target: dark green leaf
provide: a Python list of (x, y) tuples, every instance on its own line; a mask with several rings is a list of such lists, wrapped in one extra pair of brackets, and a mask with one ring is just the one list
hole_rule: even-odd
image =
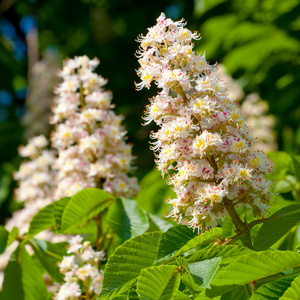
[(265, 221), (260, 229), (254, 242), (254, 250), (264, 250), (270, 247), (278, 240), (282, 237), (297, 224), (300, 220), (300, 204), (295, 204), (283, 208), (278, 211), (272, 215), (271, 214), (272, 219)]
[(46, 299), (47, 295), (46, 287), (43, 279), (43, 275), (40, 268), (32, 258), (27, 252), (24, 246), (18, 247), (11, 259), (5, 271), (5, 277), (3, 285), (3, 299), (24, 300), (37, 300)]
[(160, 244), (158, 253), (157, 262), (163, 261), (175, 256), (177, 256), (204, 243), (209, 243), (217, 240), (221, 238), (222, 232), (222, 228), (214, 228), (209, 231), (207, 231), (203, 234), (198, 234), (191, 229), (186, 226), (182, 225), (178, 225), (171, 228), (163, 234)]
[(300, 183), (300, 162), (298, 158), (292, 156), (292, 160), (294, 165), (295, 173), (298, 180)]
[(264, 284), (254, 291), (253, 296), (252, 294), (251, 300), (275, 300), (279, 299), (279, 297), (283, 295), (286, 290), (290, 287), (292, 282), (296, 276), (292, 276), (290, 277), (284, 278)]
[(300, 297), (300, 276), (299, 276), (295, 278), (291, 284), (291, 285), (285, 292), (282, 297), (279, 298), (279, 300), (290, 300), (299, 299)]
[(0, 254), (4, 253), (4, 252), (6, 248), (8, 238), (9, 234), (9, 232), (2, 226), (0, 226)]
[[(33, 247), (36, 256), (39, 260), (41, 264), (45, 269), (49, 275), (53, 278), (53, 280), (59, 283), (63, 281), (63, 276), (60, 272), (57, 263), (62, 260), (63, 256), (61, 255), (62, 253), (66, 254), (66, 249), (65, 247), (66, 243), (60, 243), (56, 245), (52, 246), (52, 244), (48, 242), (43, 241), (44, 243), (43, 247), (40, 246), (38, 242), (41, 240), (34, 240), (34, 241), (37, 246), (38, 247)], [(62, 248), (57, 251), (58, 247)], [(55, 249), (56, 251), (53, 250)]]

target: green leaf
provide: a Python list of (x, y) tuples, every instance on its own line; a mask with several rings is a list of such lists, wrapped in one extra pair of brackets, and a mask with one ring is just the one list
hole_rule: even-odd
[(112, 299), (119, 294), (120, 294), (130, 286), (137, 278), (140, 274), (140, 271), (153, 265), (157, 254), (159, 243), (162, 233), (158, 232), (154, 233), (146, 233), (142, 235), (126, 241), (116, 249), (109, 259), (105, 267), (102, 291), (98, 299)]
[(145, 233), (149, 227), (149, 222), (147, 214), (139, 207), (136, 201), (123, 198), (119, 199), (118, 197), (114, 202), (110, 208), (107, 215), (107, 221), (108, 225), (112, 227), (115, 232), (120, 238), (122, 243), (126, 240), (141, 234)]
[(199, 286), (203, 288), (210, 288), (210, 283), (213, 278), (215, 275), (219, 267), (219, 265), (221, 261), (221, 257), (216, 257), (214, 258), (208, 259), (200, 262), (190, 263), (189, 264), (188, 263), (191, 274), (196, 277), (202, 282)]
[(178, 290), (177, 291), (174, 299), (177, 300), (191, 300), (190, 296)]
[(149, 268), (142, 270), (137, 282), (137, 291), (141, 299), (152, 300), (169, 300), (174, 299), (176, 293), (178, 289), (180, 281), (180, 273), (174, 270), (178, 267), (173, 265), (171, 266), (166, 265), (162, 266), (153, 266)]
[(55, 225), (54, 216), (54, 212), (55, 202), (52, 203), (43, 208), (34, 215), (30, 223), (29, 229), (28, 231), (27, 238), (29, 239), (36, 235), (37, 234), (42, 231), (50, 228)]
[(39, 300), (47, 298), (47, 292), (45, 284), (43, 279), (43, 275), (40, 268), (32, 258), (27, 252), (24, 246), (18, 247), (11, 259), (5, 271), (5, 276), (3, 286), (3, 293), (2, 295), (3, 299), (24, 300)]
[(161, 172), (156, 169), (154, 169), (144, 176), (140, 182), (140, 191), (136, 200), (140, 207), (153, 214), (163, 214), (167, 212), (169, 206), (164, 200), (168, 198), (168, 196), (174, 195), (174, 192), (170, 189), (161, 175)]
[(275, 184), (274, 189), (273, 189), (275, 193), (287, 193), (293, 190), (294, 186), (293, 185), (290, 181), (285, 180), (281, 180), (279, 181)]
[(172, 257), (177, 256), (194, 248), (204, 243), (209, 243), (217, 240), (221, 238), (222, 232), (222, 228), (214, 228), (209, 231), (207, 231), (203, 234), (198, 234), (191, 229), (186, 226), (182, 225), (178, 225), (171, 228), (163, 234), (160, 244), (157, 259), (157, 263), (168, 259)]
[(246, 285), (242, 286), (239, 286), (231, 291), (228, 292), (222, 295), (221, 300), (233, 300), (231, 299), (238, 300), (244, 300), (249, 299), (252, 293), (252, 289), (250, 285)]
[(12, 255), (8, 264), (4, 271), (4, 277), (2, 295), (2, 299), (24, 300), (24, 293), (22, 281), (22, 271), (21, 266), (18, 262), (18, 258), (20, 254), (20, 247), (18, 247)]
[(158, 231), (162, 231), (165, 232), (170, 228), (174, 226), (173, 224), (169, 223), (157, 216), (156, 215), (148, 214), (151, 223), (152, 222), (153, 222), (157, 228)]
[(9, 233), (7, 240), (7, 247), (11, 245), (17, 236), (19, 232), (19, 229), (17, 227), (13, 227), (13, 228)]
[(256, 252), (241, 256), (222, 270), (218, 272), (211, 284), (215, 286), (238, 285), (243, 285), (266, 277), (272, 275), (300, 266), (300, 254), (295, 252), (287, 251), (264, 251), (262, 252)]
[(300, 299), (300, 276), (299, 276), (294, 279), (294, 280), (291, 284), (291, 285), (285, 292), (282, 297), (279, 298), (279, 300), (289, 300)]
[(295, 204), (283, 208), (270, 216), (275, 219), (266, 220), (263, 224), (258, 233), (254, 242), (254, 250), (264, 250), (270, 247), (278, 240), (282, 237), (297, 224), (300, 220), (300, 204)]
[(295, 173), (298, 180), (300, 183), (300, 162), (298, 158), (292, 156), (292, 160), (294, 165)]
[(297, 275), (295, 277), (295, 275), (290, 277), (284, 278), (264, 284), (254, 291), (253, 296), (252, 294), (251, 300), (275, 300), (279, 299), (279, 297), (283, 295), (286, 290), (290, 287), (292, 282)]
[(9, 234), (9, 232), (2, 226), (0, 226), (0, 254), (4, 253), (6, 248), (8, 238)]
[(76, 226), (92, 218), (98, 214), (111, 204), (114, 198), (113, 196), (109, 194), (102, 190), (94, 188), (86, 188), (75, 195), (70, 199), (65, 208), (62, 216), (61, 229), (61, 233), (67, 232), (68, 229), (73, 226)]
[(245, 255), (254, 252), (250, 249), (245, 247), (241, 247), (236, 245), (217, 245), (208, 249), (203, 249), (196, 252), (189, 257), (187, 261), (190, 263), (200, 261), (216, 257), (222, 257), (222, 264), (227, 264), (238, 257), (239, 256)]
[[(32, 247), (34, 251), (36, 256), (49, 275), (53, 278), (53, 280), (59, 283), (63, 281), (63, 276), (60, 272), (57, 263), (62, 260), (63, 256), (67, 252), (65, 247), (66, 243), (51, 244), (51, 243), (45, 241), (41, 241), (45, 243), (44, 244), (42, 248), (38, 243), (40, 240), (35, 239), (34, 242), (35, 242), (37, 246)], [(58, 248), (61, 247), (61, 249)]]
[(67, 198), (63, 198), (56, 202), (55, 201), (54, 212), (54, 216), (55, 224), (57, 232), (60, 232), (61, 228), (62, 217), (64, 210), (70, 199), (69, 197), (65, 197)]

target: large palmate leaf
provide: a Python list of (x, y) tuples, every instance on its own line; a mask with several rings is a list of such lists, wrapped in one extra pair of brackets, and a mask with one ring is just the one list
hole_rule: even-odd
[(250, 249), (245, 247), (241, 247), (236, 245), (217, 245), (209, 249), (203, 249), (198, 251), (193, 254), (187, 259), (188, 263), (190, 263), (204, 260), (216, 257), (222, 257), (222, 264), (226, 264), (235, 259), (239, 256), (248, 254), (254, 252)]
[(292, 268), (300, 267), (300, 254), (289, 251), (265, 251), (261, 252), (256, 252), (241, 256), (231, 263), (226, 267), (218, 272), (210, 285), (217, 287), (211, 290), (210, 296), (215, 296), (223, 294), (227, 291), (232, 290), (234, 286), (243, 285), (262, 279), (266, 277), (286, 271)]
[(70, 198), (63, 212), (60, 232), (65, 233), (71, 226), (76, 226), (92, 218), (101, 212), (113, 202), (114, 197), (106, 192), (102, 190), (94, 188), (86, 188)]
[(294, 280), (291, 284), (291, 285), (285, 292), (282, 297), (279, 298), (279, 300), (289, 300), (300, 299), (300, 276), (299, 276), (294, 279)]
[(198, 234), (191, 229), (186, 226), (180, 225), (171, 228), (163, 234), (160, 244), (157, 258), (157, 262), (159, 262), (181, 254), (204, 243), (209, 243), (217, 240), (221, 238), (222, 232), (222, 228), (214, 228), (210, 231), (207, 231), (203, 234)]
[(54, 208), (56, 204), (55, 202), (52, 203), (43, 208), (34, 215), (30, 223), (29, 229), (27, 235), (28, 240), (37, 234), (42, 231), (50, 228), (55, 225), (54, 214)]
[(107, 221), (108, 225), (112, 227), (115, 233), (118, 235), (122, 243), (126, 240), (141, 234), (145, 233), (149, 227), (149, 222), (147, 214), (139, 207), (136, 201), (123, 198), (119, 199), (116, 199), (110, 208), (107, 215)]
[(271, 215), (272, 219), (266, 221), (259, 230), (255, 240), (254, 241), (254, 250), (264, 250), (268, 248), (274, 244), (278, 240), (282, 237), (297, 224), (300, 220), (300, 204), (294, 204), (289, 206), (288, 206), (281, 209), (275, 213)]
[(166, 265), (162, 266), (155, 266), (142, 270), (140, 275), (137, 281), (137, 291), (141, 299), (150, 300), (169, 300), (174, 299), (176, 293), (178, 289), (180, 282), (180, 274), (177, 266), (173, 265)]
[(5, 268), (2, 297), (3, 299), (24, 300), (39, 300), (47, 298), (47, 293), (46, 288), (39, 265), (37, 265), (35, 261), (27, 252), (24, 246), (17, 248), (8, 265), (6, 269)]
[(297, 275), (295, 275), (290, 277), (284, 278), (282, 278), (278, 280), (267, 283), (255, 290), (251, 298), (251, 300), (275, 300), (279, 299), (279, 297), (283, 295), (286, 290), (290, 287), (292, 282)]
[(114, 299), (118, 294), (122, 294), (137, 278), (140, 274), (141, 270), (152, 266), (157, 255), (158, 247), (162, 233), (158, 232), (154, 233), (146, 233), (142, 235), (126, 241), (120, 246), (115, 251), (108, 261), (105, 267), (102, 291), (98, 299)]

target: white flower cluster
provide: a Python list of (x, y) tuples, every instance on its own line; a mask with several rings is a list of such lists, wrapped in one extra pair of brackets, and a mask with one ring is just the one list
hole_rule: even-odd
[(10, 220), (6, 224), (6, 229), (10, 230), (15, 226), (19, 228), (19, 234), (22, 235), (28, 231), (30, 221), (35, 213), (53, 201), (52, 199), (54, 175), (50, 168), (56, 158), (53, 151), (44, 149), (48, 143), (47, 139), (42, 135), (30, 139), (26, 146), (21, 146), (19, 150), (20, 156), (28, 158), (28, 160), (22, 163), (18, 171), (14, 175), (14, 179), (19, 182), (19, 186), (15, 191), (15, 199), (19, 202), (24, 202), (24, 208), (15, 212)]
[(52, 134), (52, 146), (57, 149), (59, 156), (54, 165), (58, 172), (56, 180), (57, 184), (56, 198), (71, 196), (82, 189), (88, 187), (95, 187), (102, 188), (113, 195), (129, 197), (135, 195), (138, 189), (136, 178), (127, 175), (132, 169), (132, 147), (124, 142), (126, 133), (121, 125), (122, 118), (116, 115), (111, 109), (112, 94), (102, 88), (107, 82), (93, 71), (100, 62), (96, 59), (90, 60), (85, 56), (66, 60), (60, 75), (64, 81), (54, 90), (57, 95), (53, 109), (54, 115), (51, 121), (57, 126)]
[(241, 114), (236, 110), (237, 106), (227, 97), (224, 85), (215, 75), (216, 67), (208, 64), (203, 54), (196, 55), (193, 49), (192, 39), (199, 39), (198, 35), (184, 28), (184, 21), (174, 22), (162, 14), (157, 20), (157, 25), (148, 29), (147, 36), (140, 36), (138, 40), (141, 44), (138, 52), (140, 67), (138, 71), (141, 81), (137, 86), (138, 90), (144, 87), (149, 88), (152, 81), (161, 89), (158, 95), (152, 99), (147, 109), (145, 120), (149, 123), (153, 121), (161, 127), (158, 131), (151, 134), (157, 141), (153, 143), (153, 148), (157, 153), (157, 166), (165, 174), (169, 174), (168, 184), (172, 185), (177, 197), (168, 202), (174, 205), (171, 215), (179, 221), (186, 216), (191, 219), (188, 226), (202, 230), (217, 225), (217, 219), (228, 214), (226, 209), (228, 201), (235, 207), (245, 205), (251, 208), (254, 216), (265, 213), (270, 201), (270, 182), (265, 179), (265, 173), (269, 170), (262, 154), (252, 150), (253, 139), (249, 135), (248, 129)]
[(102, 287), (103, 271), (99, 269), (99, 263), (104, 260), (104, 255), (103, 251), (94, 251), (89, 242), (87, 241), (82, 244), (83, 238), (78, 235), (71, 238), (69, 244), (68, 253), (74, 255), (64, 256), (62, 261), (58, 264), (60, 268), (60, 272), (64, 274), (64, 279), (65, 283), (60, 287), (59, 291), (55, 293), (54, 300), (67, 300), (80, 299), (80, 295), (85, 295), (85, 299), (94, 299), (93, 297), (99, 294)]

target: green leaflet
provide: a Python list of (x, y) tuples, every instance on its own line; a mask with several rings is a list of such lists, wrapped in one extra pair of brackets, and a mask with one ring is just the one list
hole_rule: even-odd
[(253, 296), (252, 294), (251, 300), (275, 300), (279, 299), (279, 297), (283, 295), (286, 290), (290, 287), (292, 282), (296, 276), (292, 276), (290, 277), (284, 278), (264, 284), (254, 291)]
[(226, 264), (235, 259), (239, 256), (248, 254), (253, 252), (251, 249), (235, 245), (217, 245), (207, 249), (199, 250), (193, 254), (187, 259), (188, 263), (200, 261), (216, 257), (222, 257), (222, 264)]
[(60, 232), (61, 228), (62, 217), (64, 210), (70, 199), (71, 198), (65, 197), (67, 198), (63, 198), (56, 202), (55, 201), (54, 212), (53, 211), (54, 215), (55, 224), (57, 232)]
[(292, 160), (294, 165), (295, 173), (298, 180), (300, 183), (300, 160), (299, 156), (298, 158), (292, 156)]
[(279, 300), (291, 300), (300, 299), (300, 276), (299, 276), (294, 279), (294, 280), (291, 284), (291, 285), (285, 292), (282, 297), (279, 298)]
[(182, 225), (178, 225), (171, 228), (163, 234), (159, 247), (157, 259), (157, 263), (179, 255), (192, 249), (204, 243), (209, 243), (217, 240), (221, 238), (222, 232), (222, 228), (215, 228), (202, 234), (198, 234), (191, 229), (186, 226)]
[(295, 252), (287, 251), (264, 251), (262, 252), (256, 252), (246, 255), (241, 256), (222, 270), (218, 272), (214, 279), (211, 283), (211, 285), (216, 286), (243, 285), (266, 277), (272, 275), (300, 266), (300, 254)]
[(219, 267), (219, 265), (221, 261), (221, 257), (217, 257), (209, 259), (199, 262), (190, 263), (188, 264), (191, 274), (201, 281), (202, 281), (202, 285), (198, 285), (203, 288), (210, 288), (210, 283), (214, 277)]
[(111, 204), (114, 198), (113, 196), (109, 194), (102, 190), (94, 188), (86, 188), (70, 198), (64, 210), (62, 215), (61, 228), (61, 233), (67, 232), (70, 227), (79, 225), (92, 218), (98, 214)]
[(277, 218), (266, 221), (259, 230), (255, 240), (254, 241), (254, 250), (264, 250), (270, 247), (278, 240), (283, 236), (291, 229), (300, 221), (300, 204), (295, 204), (282, 208), (275, 213), (270, 216)]
[(63, 256), (67, 254), (66, 248), (65, 248), (67, 243), (64, 242), (62, 243), (53, 244), (42, 240), (34, 239), (33, 240), (31, 244), (36, 256), (40, 263), (45, 269), (50, 276), (57, 282), (59, 283), (63, 281), (63, 276), (60, 272), (57, 263), (62, 260)]
[(156, 258), (159, 244), (162, 233), (158, 232), (154, 233), (146, 233), (142, 235), (126, 241), (116, 249), (109, 259), (105, 267), (103, 283), (103, 287), (98, 299), (112, 299), (119, 294), (122, 294), (137, 278), (140, 274), (141, 270), (152, 266)]
[(54, 208), (56, 204), (55, 202), (52, 203), (43, 208), (34, 215), (30, 223), (30, 226), (27, 235), (28, 240), (40, 232), (49, 228), (55, 225), (54, 214)]
[(19, 246), (14, 253), (4, 273), (5, 277), (3, 284), (2, 299), (25, 300), (39, 300), (47, 298), (47, 293), (45, 284), (42, 275), (40, 268), (32, 258), (26, 251), (24, 246)]
[(0, 254), (4, 253), (6, 248), (8, 238), (9, 234), (9, 232), (2, 226), (0, 226)]
[(9, 232), (7, 240), (7, 244), (6, 245), (7, 247), (11, 245), (19, 233), (19, 229), (17, 227), (13, 227), (13, 229)]
[(119, 199), (118, 197), (111, 206), (108, 212), (107, 217), (107, 223), (114, 231), (118, 235), (122, 243), (126, 240), (146, 232), (149, 227), (149, 222), (147, 214), (139, 207), (136, 201), (123, 198)]
[(177, 290), (179, 286), (180, 280), (180, 274), (177, 269), (177, 266), (173, 265), (164, 265), (162, 266), (153, 266), (149, 268), (142, 270), (138, 278), (137, 285), (137, 291), (139, 295), (140, 299), (151, 300), (170, 300), (174, 299)]

